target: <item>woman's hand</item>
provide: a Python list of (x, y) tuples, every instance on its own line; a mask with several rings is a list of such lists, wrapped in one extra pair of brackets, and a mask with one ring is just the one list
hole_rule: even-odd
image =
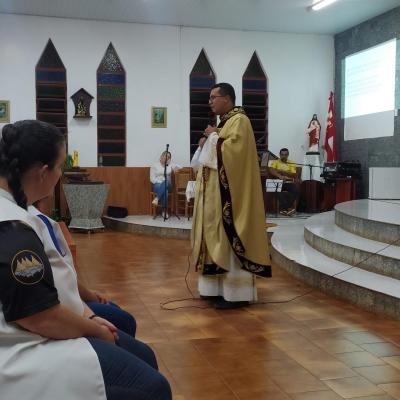
[(108, 303), (108, 300), (102, 295), (96, 291), (88, 288), (84, 285), (78, 280), (78, 288), (81, 299), (85, 302), (96, 302), (104, 304)]
[(87, 302), (95, 302), (103, 304), (107, 304), (108, 302), (108, 300), (102, 295), (96, 291), (88, 289), (85, 292), (85, 296), (83, 300)]
[(103, 327), (106, 327), (113, 336), (114, 337), (114, 341), (117, 340), (118, 340), (118, 329), (110, 322), (103, 318), (99, 316), (96, 316), (91, 319)]
[(115, 344), (115, 341), (116, 339), (112, 332), (105, 326), (100, 326), (100, 335), (97, 336), (98, 338), (111, 343)]
[(96, 291), (92, 291), (92, 292), (96, 298), (99, 303), (103, 304), (107, 304), (109, 301), (101, 294)]

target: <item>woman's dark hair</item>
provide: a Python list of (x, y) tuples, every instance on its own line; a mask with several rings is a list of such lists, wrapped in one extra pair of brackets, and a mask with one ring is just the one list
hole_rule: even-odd
[(233, 86), (228, 83), (221, 82), (223, 83), (218, 83), (211, 87), (211, 91), (213, 89), (219, 88), (219, 93), (223, 96), (229, 96), (233, 104), (235, 104), (236, 98), (235, 91), (233, 87)]
[(36, 165), (48, 165), (50, 169), (54, 168), (55, 163), (59, 155), (60, 148), (65, 141), (63, 134), (54, 126), (44, 122), (33, 120), (24, 120), (11, 124), (5, 125), (2, 130), (2, 136), (0, 142), (0, 176), (7, 179), (8, 185), (12, 192), (14, 198), (18, 205), (23, 208), (27, 209), (27, 199), (21, 184), (21, 178), (30, 168)]

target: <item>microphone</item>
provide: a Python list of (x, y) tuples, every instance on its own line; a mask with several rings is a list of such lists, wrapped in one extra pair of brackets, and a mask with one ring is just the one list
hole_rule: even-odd
[(169, 144), (166, 144), (166, 150), (167, 152), (169, 148)]

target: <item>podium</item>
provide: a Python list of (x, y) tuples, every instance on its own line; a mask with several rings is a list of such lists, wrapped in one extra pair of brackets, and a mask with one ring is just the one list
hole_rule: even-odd
[(319, 151), (308, 151), (304, 157), (301, 177), (302, 181), (301, 188), (301, 197), (304, 211), (312, 213), (321, 212), (321, 204), (323, 196), (323, 192), (321, 180), (321, 172), (320, 155)]
[(74, 229), (92, 230), (105, 228), (101, 219), (110, 185), (102, 183), (83, 183), (81, 184), (64, 184), (63, 188), (71, 216), (71, 221), (68, 227)]
[(353, 178), (337, 178), (325, 183), (323, 187), (323, 200), (321, 210), (325, 211), (333, 209), (336, 204), (356, 199), (356, 184), (357, 180)]
[(301, 197), (304, 211), (311, 213), (316, 213), (321, 211), (321, 205), (323, 197), (323, 185), (320, 181), (312, 180), (302, 181), (301, 188)]
[(301, 179), (302, 181), (306, 181), (310, 180), (317, 181), (321, 182), (321, 173), (320, 152), (307, 152), (304, 157), (302, 166)]

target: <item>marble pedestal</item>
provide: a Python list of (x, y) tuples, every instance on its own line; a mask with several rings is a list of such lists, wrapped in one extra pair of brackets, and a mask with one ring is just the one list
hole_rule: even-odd
[(320, 160), (320, 156), (319, 152), (308, 152), (304, 157), (303, 161), (301, 177), (301, 181), (312, 180), (320, 181), (322, 180), (320, 176), (322, 171), (321, 166)]
[(109, 189), (109, 185), (105, 184), (64, 184), (63, 188), (71, 216), (70, 228), (89, 230), (105, 228), (101, 218)]

